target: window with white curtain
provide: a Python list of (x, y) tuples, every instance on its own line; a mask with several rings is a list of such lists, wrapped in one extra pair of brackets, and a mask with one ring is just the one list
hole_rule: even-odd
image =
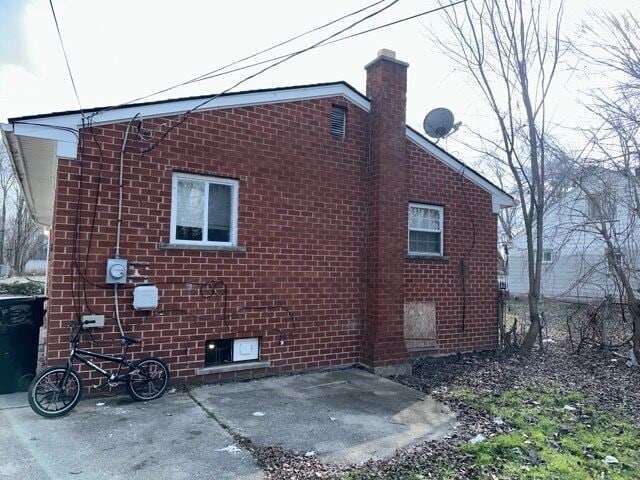
[(411, 203), (409, 205), (408, 232), (408, 250), (409, 254), (443, 256), (443, 207), (423, 204)]
[(237, 208), (238, 184), (237, 180), (222, 178), (180, 173), (174, 173), (172, 193), (171, 243), (217, 245), (236, 245), (237, 233)]

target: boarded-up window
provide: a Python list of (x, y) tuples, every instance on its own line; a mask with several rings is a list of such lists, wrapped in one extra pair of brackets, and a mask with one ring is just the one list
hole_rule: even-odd
[(404, 305), (404, 331), (405, 345), (408, 351), (413, 351), (432, 350), (437, 348), (436, 315), (435, 302), (411, 302)]

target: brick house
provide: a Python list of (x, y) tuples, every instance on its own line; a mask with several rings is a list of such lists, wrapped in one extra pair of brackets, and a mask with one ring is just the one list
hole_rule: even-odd
[[(119, 351), (118, 331), (114, 317), (114, 288), (105, 281), (105, 264), (115, 253), (121, 155), (123, 160), (120, 257), (128, 261), (117, 300), (125, 332), (145, 338), (145, 346), (133, 348), (138, 356), (153, 354), (168, 360), (174, 380), (185, 381), (211, 380), (360, 363), (382, 374), (406, 372), (411, 358), (493, 348), (497, 338), (497, 211), (513, 204), (510, 196), (409, 127), (405, 123), (407, 64), (395, 59), (395, 53), (384, 50), (367, 67), (367, 96), (343, 82), (225, 94), (184, 116), (203, 101), (203, 96), (84, 111), (93, 118), (89, 128), (78, 111), (15, 118), (2, 126), (4, 139), (36, 221), (51, 227), (46, 328), (46, 363), (57, 364), (68, 354), (69, 322), (90, 312), (107, 317), (103, 328), (94, 328), (98, 343), (105, 352)], [(132, 292), (146, 280), (158, 287), (158, 306), (136, 311)]]

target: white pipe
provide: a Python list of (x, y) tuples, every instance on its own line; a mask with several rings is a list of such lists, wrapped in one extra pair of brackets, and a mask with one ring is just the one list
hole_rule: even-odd
[(115, 257), (119, 259), (120, 249), (120, 240), (121, 232), (122, 214), (123, 192), (123, 180), (124, 158), (125, 151), (130, 129), (131, 125), (140, 114), (138, 113), (128, 123), (125, 133), (120, 156), (119, 187), (119, 196), (118, 203), (117, 224), (116, 243), (115, 252)]
[[(120, 155), (119, 188), (118, 208), (117, 217), (117, 229), (116, 238), (115, 257), (119, 259), (120, 253), (120, 241), (122, 217), (123, 187), (124, 155), (131, 125), (140, 114), (138, 113), (128, 123), (125, 133)], [(124, 336), (124, 331), (122, 327), (119, 311), (118, 296), (118, 284), (114, 284), (114, 299), (115, 315), (117, 323), (121, 336)]]
[(124, 332), (122, 326), (119, 313), (118, 294), (118, 284), (114, 284), (114, 297), (115, 315), (118, 327), (120, 331), (121, 336), (124, 336)]

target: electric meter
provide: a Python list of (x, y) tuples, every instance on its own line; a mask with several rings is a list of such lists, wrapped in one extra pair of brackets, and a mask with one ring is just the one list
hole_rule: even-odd
[(126, 283), (127, 277), (127, 260), (119, 258), (113, 258), (107, 260), (106, 277), (106, 283), (111, 284), (121, 284)]

